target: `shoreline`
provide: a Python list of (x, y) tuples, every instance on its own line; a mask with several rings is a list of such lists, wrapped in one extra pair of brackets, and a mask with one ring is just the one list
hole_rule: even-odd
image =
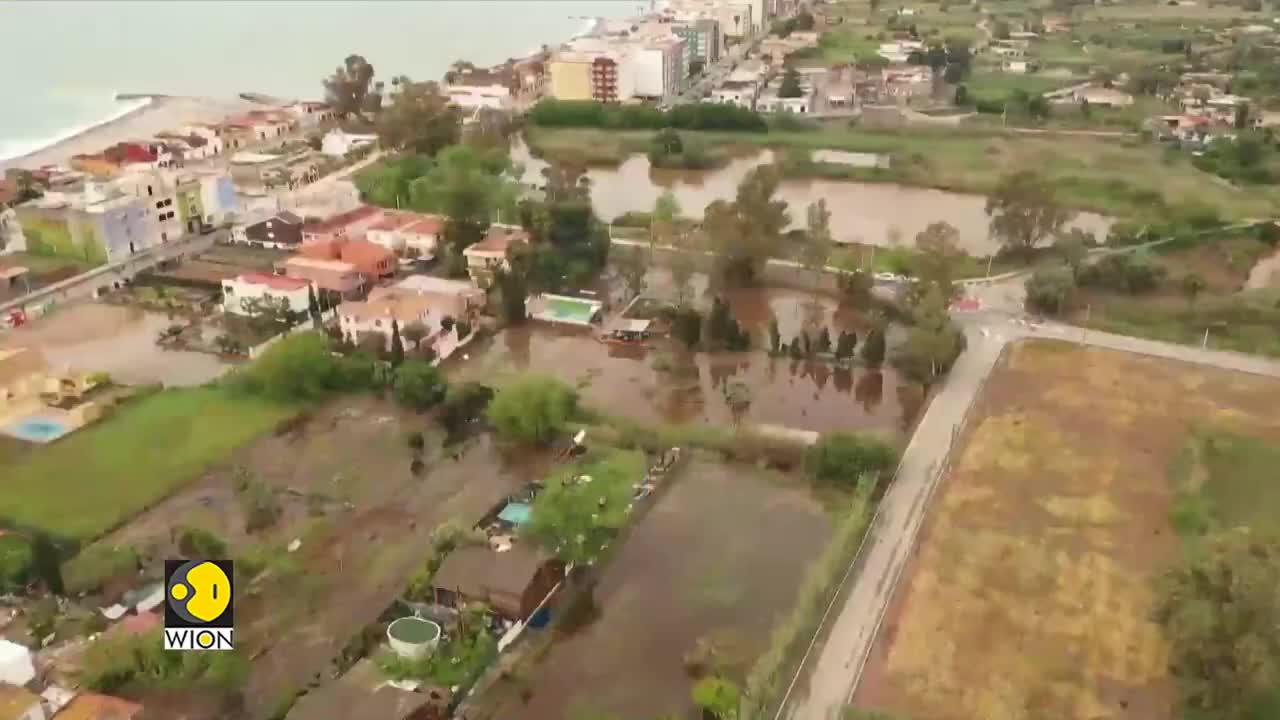
[(73, 155), (95, 153), (118, 142), (148, 138), (160, 132), (178, 130), (183, 124), (219, 121), (225, 117), (255, 107), (254, 103), (241, 99), (223, 99), (135, 93), (117, 94), (117, 99), (125, 101), (147, 99), (147, 103), (57, 140), (36, 150), (11, 158), (0, 160), (0, 171), (16, 168), (34, 169), (47, 165), (65, 165)]

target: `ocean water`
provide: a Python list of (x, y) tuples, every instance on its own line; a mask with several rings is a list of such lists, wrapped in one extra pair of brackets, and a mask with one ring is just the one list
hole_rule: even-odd
[(418, 80), (438, 80), (451, 62), (463, 58), (484, 65), (528, 54), (544, 44), (554, 44), (583, 31), (595, 17), (620, 17), (648, 9), (648, 3), (637, 0), (427, 0), (392, 2), (378, 0), (305, 2), (267, 0), (58, 2), (46, 0), (41, 2), (0, 2), (0, 67), (8, 68), (0, 95), (0, 160), (27, 153), (132, 110), (144, 101), (117, 102), (115, 93), (145, 93), (221, 97), (253, 92), (299, 99), (318, 99), (324, 94), (321, 82), (349, 53), (363, 54), (383, 80), (402, 74)]

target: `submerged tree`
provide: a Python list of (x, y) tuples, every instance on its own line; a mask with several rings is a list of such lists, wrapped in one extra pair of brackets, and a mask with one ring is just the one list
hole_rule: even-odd
[(732, 202), (716, 201), (707, 206), (704, 218), (704, 226), (714, 258), (716, 280), (732, 285), (749, 285), (755, 283), (766, 261), (777, 253), (781, 234), (788, 222), (787, 203), (774, 197), (781, 180), (780, 170), (773, 166), (761, 166), (752, 170), (739, 185), (735, 198)]
[(1063, 207), (1058, 200), (1053, 184), (1036, 172), (1024, 170), (1012, 173), (1003, 177), (993, 193), (987, 198), (986, 213), (989, 218), (990, 234), (1011, 249), (1025, 252), (1056, 235), (1073, 216), (1072, 212)]

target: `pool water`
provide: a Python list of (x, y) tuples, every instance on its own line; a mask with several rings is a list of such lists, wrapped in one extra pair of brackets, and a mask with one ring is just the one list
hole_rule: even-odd
[(555, 298), (548, 300), (546, 307), (548, 313), (556, 319), (576, 322), (584, 324), (589, 323), (595, 311), (594, 303)]
[(56, 420), (35, 416), (31, 416), (18, 421), (4, 428), (3, 432), (14, 437), (31, 442), (43, 443), (52, 441), (66, 434), (69, 430), (64, 424)]

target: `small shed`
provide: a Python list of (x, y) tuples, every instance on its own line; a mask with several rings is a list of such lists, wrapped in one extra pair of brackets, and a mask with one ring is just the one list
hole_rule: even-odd
[(446, 557), (432, 580), (433, 599), (437, 604), (455, 608), (467, 601), (488, 603), (500, 616), (514, 620), (522, 620), (528, 616), (564, 576), (564, 564), (529, 544), (517, 543), (500, 552), (483, 545), (467, 545), (457, 548)]
[(30, 650), (23, 645), (0, 639), (0, 682), (21, 687), (32, 681), (36, 675), (35, 669)]

